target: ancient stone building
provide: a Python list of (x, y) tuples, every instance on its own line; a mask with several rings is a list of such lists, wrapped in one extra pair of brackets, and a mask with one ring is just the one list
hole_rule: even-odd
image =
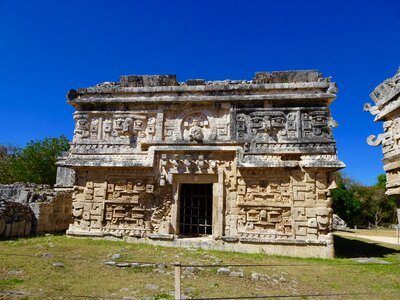
[(386, 187), (387, 189), (386, 194), (391, 195), (397, 198), (398, 216), (399, 222), (400, 224), (400, 68), (393, 77), (386, 80), (376, 87), (370, 95), (371, 99), (375, 102), (376, 106), (372, 106), (369, 102), (364, 105), (364, 110), (369, 112), (376, 117), (373, 121), (382, 121), (384, 132), (377, 136), (371, 135), (367, 141), (369, 145), (374, 146), (382, 145), (384, 169), (386, 173), (387, 182)]
[(73, 222), (67, 231), (68, 235), (124, 237), (128, 240), (179, 246), (197, 246), (205, 248), (239, 251), (260, 251), (282, 255), (333, 257), (333, 243), (331, 231), (332, 214), (330, 192), (334, 185), (334, 172), (345, 165), (336, 157), (336, 148), (331, 128), (335, 123), (331, 117), (329, 106), (335, 98), (336, 85), (316, 71), (290, 71), (286, 72), (257, 73), (252, 80), (219, 81), (189, 80), (183, 83), (176, 81), (175, 75), (139, 76), (122, 76), (120, 82), (106, 82), (93, 87), (71, 90), (68, 94), (68, 103), (75, 107), (74, 119), (76, 124), (69, 154), (58, 162), (60, 166), (75, 170), (75, 181), (73, 195)]

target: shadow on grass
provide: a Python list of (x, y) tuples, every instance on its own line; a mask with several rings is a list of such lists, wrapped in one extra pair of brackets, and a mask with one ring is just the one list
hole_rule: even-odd
[(349, 238), (342, 237), (335, 235), (334, 240), (335, 256), (338, 258), (345, 258), (368, 257), (383, 257), (390, 254), (400, 254), (400, 251), (395, 249), (383, 246), (375, 242), (371, 242), (371, 243)]
[[(61, 232), (56, 232), (45, 234), (46, 233), (36, 234), (32, 234), (24, 236), (20, 236), (6, 237), (2, 236), (0, 237), (0, 241), (15, 241), (21, 239), (34, 239), (39, 237), (54, 236), (64, 236), (66, 235), (65, 231), (59, 231)], [(1, 300), (1, 297), (0, 299)]]

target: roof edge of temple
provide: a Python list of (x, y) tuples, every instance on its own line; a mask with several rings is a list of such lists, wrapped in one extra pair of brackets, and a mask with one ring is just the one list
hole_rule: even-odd
[(175, 75), (126, 75), (120, 76), (120, 82), (104, 82), (88, 88), (80, 88), (76, 90), (70, 90), (67, 95), (68, 100), (71, 101), (80, 95), (98, 93), (113, 93), (117, 92), (124, 93), (143, 93), (178, 92), (182, 91), (189, 92), (221, 90), (220, 89), (226, 90), (289, 89), (297, 89), (326, 88), (328, 93), (336, 94), (337, 90), (336, 85), (332, 83), (330, 77), (323, 77), (322, 73), (316, 70), (298, 70), (294, 71), (256, 72), (254, 77), (250, 80), (219, 80), (207, 81), (203, 79), (189, 79), (184, 82), (178, 82)]

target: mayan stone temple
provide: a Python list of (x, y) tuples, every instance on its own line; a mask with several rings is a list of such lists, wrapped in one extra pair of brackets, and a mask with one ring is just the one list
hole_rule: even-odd
[(387, 184), (386, 185), (386, 194), (391, 195), (397, 198), (397, 211), (399, 223), (400, 225), (400, 68), (393, 77), (386, 80), (376, 87), (370, 95), (371, 99), (375, 102), (376, 106), (372, 106), (369, 102), (364, 105), (364, 110), (369, 112), (376, 117), (373, 121), (382, 121), (384, 132), (377, 136), (371, 135), (367, 141), (369, 145), (374, 146), (382, 145), (384, 169), (386, 173)]
[(287, 72), (257, 73), (252, 80), (205, 81), (196, 79), (178, 83), (175, 75), (137, 76), (122, 76), (119, 82), (104, 82), (93, 87), (71, 90), (68, 94), (68, 101), (76, 110), (74, 117), (76, 125), (70, 152), (59, 161), (60, 177), (71, 169), (75, 174), (73, 185), (73, 222), (66, 233), (71, 236), (118, 237), (133, 241), (165, 245), (252, 252), (297, 256), (330, 257), (334, 255), (331, 230), (332, 216), (330, 189), (335, 187), (334, 172), (345, 166), (337, 157), (332, 128), (335, 124), (328, 107), (336, 97), (336, 85), (316, 71), (289, 71)]

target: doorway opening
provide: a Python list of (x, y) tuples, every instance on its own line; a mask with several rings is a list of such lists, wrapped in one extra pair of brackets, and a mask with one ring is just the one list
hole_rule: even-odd
[(182, 184), (180, 192), (180, 235), (193, 236), (212, 235), (212, 196), (213, 184)]

